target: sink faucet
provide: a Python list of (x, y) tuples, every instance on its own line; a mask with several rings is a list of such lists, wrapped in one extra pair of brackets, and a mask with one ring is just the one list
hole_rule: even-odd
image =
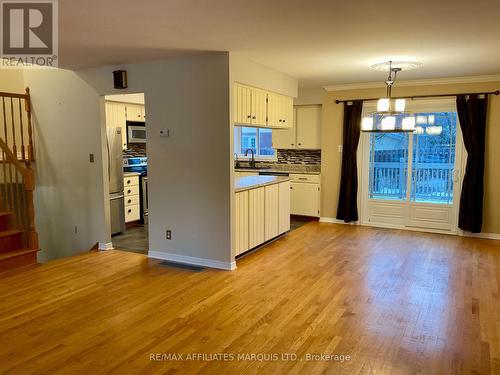
[(244, 155), (247, 156), (248, 156), (248, 152), (250, 151), (252, 155), (251, 154), (250, 166), (253, 168), (255, 168), (255, 153), (253, 149), (250, 148), (246, 150)]
[(236, 153), (235, 153), (234, 154), (235, 168), (239, 168), (240, 164), (239, 166), (238, 154)]

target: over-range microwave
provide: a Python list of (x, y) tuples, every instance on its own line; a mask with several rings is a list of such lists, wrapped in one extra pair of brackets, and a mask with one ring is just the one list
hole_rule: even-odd
[(147, 136), (145, 123), (143, 122), (132, 121), (128, 121), (126, 122), (127, 130), (127, 141), (129, 144), (146, 143)]

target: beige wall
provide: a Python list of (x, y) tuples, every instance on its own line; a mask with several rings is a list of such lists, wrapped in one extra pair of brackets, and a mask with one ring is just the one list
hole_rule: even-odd
[[(338, 145), (342, 145), (343, 104), (335, 104), (335, 99), (352, 99), (381, 97), (386, 92), (384, 88), (371, 89), (336, 91), (325, 92), (323, 100), (322, 149), (322, 194), (321, 217), (335, 218), (336, 214), (340, 181), (341, 153), (338, 152)], [(500, 96), (490, 96), (486, 140), (485, 187), (483, 233), (500, 233), (500, 169), (498, 165), (500, 161)], [(492, 83), (438, 85), (407, 87), (396, 87), (393, 94), (397, 96), (411, 95), (448, 94), (493, 91), (500, 89), (500, 82)]]
[(0, 92), (19, 93), (24, 93), (25, 88), (24, 85), (24, 79), (23, 70), (19, 69), (0, 69)]

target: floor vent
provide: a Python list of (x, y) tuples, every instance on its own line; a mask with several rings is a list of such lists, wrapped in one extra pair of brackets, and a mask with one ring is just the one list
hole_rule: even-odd
[(171, 261), (164, 261), (159, 263), (161, 265), (167, 267), (171, 267), (179, 269), (189, 270), (192, 271), (199, 272), (205, 269), (205, 267), (180, 263), (175, 262)]

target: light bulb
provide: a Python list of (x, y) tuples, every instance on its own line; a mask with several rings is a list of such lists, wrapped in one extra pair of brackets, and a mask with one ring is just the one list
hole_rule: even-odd
[(403, 118), (402, 123), (402, 129), (405, 130), (410, 131), (415, 130), (415, 124), (416, 122), (415, 117), (411, 116), (412, 117), (407, 117)]
[(373, 118), (371, 117), (364, 117), (362, 121), (362, 131), (369, 131), (373, 130)]
[(382, 98), (378, 100), (377, 107), (377, 111), (380, 112), (384, 112), (389, 111), (390, 105), (390, 99), (386, 98)]
[(395, 110), (398, 112), (404, 112), (405, 108), (405, 103), (406, 103), (405, 99), (396, 99), (395, 102)]
[(381, 122), (381, 130), (389, 131), (390, 130), (394, 130), (395, 128), (396, 117), (390, 116), (388, 117), (384, 117)]

